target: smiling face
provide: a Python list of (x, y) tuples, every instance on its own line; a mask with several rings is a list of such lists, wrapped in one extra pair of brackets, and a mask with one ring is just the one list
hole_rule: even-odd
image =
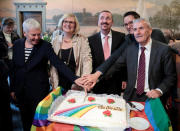
[(74, 17), (68, 17), (64, 19), (62, 25), (62, 30), (67, 33), (74, 33), (75, 31), (75, 29), (76, 25)]
[(137, 42), (143, 46), (147, 44), (149, 41), (151, 36), (152, 30), (150, 26), (143, 20), (136, 22), (133, 24), (134, 35)]
[(34, 45), (38, 44), (41, 38), (41, 29), (31, 29), (27, 32), (24, 32), (24, 36), (26, 37), (26, 41), (29, 43), (27, 44)]
[(108, 34), (111, 29), (112, 25), (113, 25), (113, 21), (112, 14), (109, 12), (104, 12), (100, 13), (98, 22), (98, 26), (101, 28), (101, 32), (104, 34)]
[(125, 17), (124, 18), (124, 26), (128, 32), (129, 34), (133, 34), (134, 33), (133, 30), (133, 20), (135, 19), (134, 16), (130, 15), (129, 15)]

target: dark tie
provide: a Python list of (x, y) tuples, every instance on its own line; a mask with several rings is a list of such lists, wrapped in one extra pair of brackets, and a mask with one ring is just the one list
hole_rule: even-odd
[(137, 88), (136, 92), (139, 96), (140, 95), (144, 92), (145, 78), (145, 52), (144, 54), (145, 47), (141, 47), (141, 53), (139, 61), (138, 72), (137, 84)]

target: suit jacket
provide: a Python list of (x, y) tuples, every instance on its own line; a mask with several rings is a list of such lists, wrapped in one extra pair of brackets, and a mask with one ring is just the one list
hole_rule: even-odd
[[(100, 81), (102, 82), (97, 83), (93, 90), (95, 94), (96, 93), (100, 93), (115, 94), (119, 94), (121, 90), (121, 83), (122, 79), (119, 74), (118, 71), (117, 73), (112, 76), (111, 76), (105, 80)], [(94, 35), (89, 37), (89, 42), (91, 50), (93, 63), (93, 71), (94, 73), (95, 69), (105, 61), (104, 56), (102, 44), (100, 32)], [(121, 46), (121, 45), (124, 41), (125, 34), (115, 31), (112, 30), (112, 42), (111, 53), (112, 53)]]
[(159, 41), (163, 43), (168, 44), (168, 42), (167, 42), (163, 33), (160, 29), (153, 29), (152, 31), (151, 38), (153, 38), (155, 40)]
[(50, 85), (49, 84), (48, 67), (48, 60), (49, 60), (51, 64), (57, 68), (59, 72), (63, 75), (73, 83), (76, 78), (76, 77), (63, 62), (59, 60), (59, 59), (54, 52), (51, 46), (51, 44), (43, 40), (41, 40), (38, 44), (34, 46), (32, 51), (31, 54), (26, 62), (25, 61), (25, 53), (24, 55), (25, 41), (27, 39), (20, 39), (16, 41), (13, 47), (13, 82), (11, 86), (12, 91), (15, 91), (15, 93), (19, 103), (22, 104), (25, 102), (31, 104), (33, 105), (31, 106), (36, 106), (49, 92)]
[[(1, 92), (0, 99), (2, 100), (1, 103), (1, 107), (0, 111), (4, 113), (0, 113), (0, 130), (4, 130), (5, 129), (9, 131), (12, 131), (12, 117), (10, 105), (10, 91), (7, 78), (8, 78), (8, 68), (5, 62), (3, 61), (5, 60), (0, 59), (0, 94)], [(6, 126), (7, 125), (9, 126)]]
[[(151, 49), (149, 66), (148, 75), (148, 79), (149, 87), (150, 89), (154, 89), (159, 88), (163, 93), (163, 94), (167, 93), (169, 89), (174, 87), (176, 84), (176, 72), (175, 63), (171, 52), (169, 47), (164, 45), (163, 43), (153, 40), (152, 41), (152, 45)], [(122, 64), (126, 64), (127, 66), (128, 78), (127, 87), (124, 93), (124, 99), (129, 100), (127, 101), (132, 100), (131, 98), (134, 92), (135, 85), (136, 81), (137, 74), (138, 56), (139, 45), (136, 43), (130, 43), (126, 48), (126, 49), (116, 62), (110, 69), (107, 73), (107, 75), (112, 74), (112, 73), (117, 71), (121, 65)], [(101, 67), (102, 69), (103, 71), (103, 67)]]
[[(138, 44), (136, 40), (135, 39), (134, 35), (130, 34), (128, 34), (127, 36), (126, 34), (125, 41), (111, 56), (107, 59), (105, 63), (96, 68), (96, 71), (101, 70), (102, 73), (104, 74), (112, 65), (118, 58), (123, 52), (128, 45), (129, 44), (134, 43)], [(179, 55), (179, 53), (178, 49), (171, 47), (167, 45), (166, 44), (166, 43), (164, 44), (165, 40), (164, 42), (164, 36), (161, 31), (157, 29), (153, 29), (153, 31), (151, 35), (151, 38), (158, 41), (163, 43), (164, 45), (170, 47), (171, 52)]]
[[(8, 59), (8, 46), (7, 42), (3, 33), (3, 31), (0, 31), (0, 58), (3, 58)], [(14, 41), (20, 38), (15, 32), (12, 32), (11, 35), (11, 40), (13, 44), (14, 42)]]

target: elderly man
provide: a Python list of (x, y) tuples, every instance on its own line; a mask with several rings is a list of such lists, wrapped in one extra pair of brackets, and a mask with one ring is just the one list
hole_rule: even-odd
[(14, 30), (14, 25), (15, 23), (13, 19), (11, 18), (3, 18), (2, 23), (0, 34), (0, 57), (6, 60), (9, 60), (7, 59), (11, 60), (12, 58), (12, 50), (13, 42), (18, 39), (21, 38), (16, 34), (18, 33), (13, 32)]
[(70, 71), (68, 67), (66, 67), (64, 63), (61, 61), (59, 59), (53, 51), (51, 44), (41, 39), (41, 27), (39, 23), (34, 19), (31, 18), (26, 20), (23, 23), (23, 30), (25, 38), (17, 40), (14, 44), (13, 49), (13, 71), (14, 75), (13, 76), (13, 83), (11, 84), (11, 88), (13, 92), (11, 93), (12, 97), (16, 100), (19, 105), (21, 115), (23, 124), (24, 131), (28, 131), (30, 130), (34, 115), (37, 104), (49, 93), (50, 88), (48, 74), (47, 66), (48, 64), (48, 59), (52, 65), (57, 68), (60, 73), (70, 81), (70, 82), (75, 83), (81, 86), (81, 85), (78, 78)]
[[(176, 83), (176, 72), (175, 63), (169, 47), (155, 40), (151, 39), (152, 28), (150, 26), (148, 22), (143, 19), (136, 19), (133, 23), (133, 30), (135, 38), (137, 42), (132, 43), (128, 44), (125, 51), (123, 53), (113, 65), (109, 70), (107, 73), (107, 75), (111, 74), (117, 71), (121, 65), (122, 65), (126, 64), (127, 66), (128, 80), (126, 89), (124, 93), (124, 98), (128, 101), (144, 101), (148, 98), (156, 98), (160, 97), (165, 94), (169, 91), (169, 89), (174, 87)], [(86, 81), (91, 82), (92, 82), (96, 81), (99, 76), (105, 71), (104, 68), (106, 68), (106, 64), (105, 64), (97, 69), (99, 70), (90, 77), (93, 78)]]

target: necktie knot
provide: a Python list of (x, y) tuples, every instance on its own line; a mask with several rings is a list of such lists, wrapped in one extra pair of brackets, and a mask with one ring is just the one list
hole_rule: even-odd
[(141, 47), (141, 51), (144, 52), (146, 48), (145, 47)]
[(109, 36), (107, 36), (109, 35), (105, 36), (105, 41), (108, 40)]

